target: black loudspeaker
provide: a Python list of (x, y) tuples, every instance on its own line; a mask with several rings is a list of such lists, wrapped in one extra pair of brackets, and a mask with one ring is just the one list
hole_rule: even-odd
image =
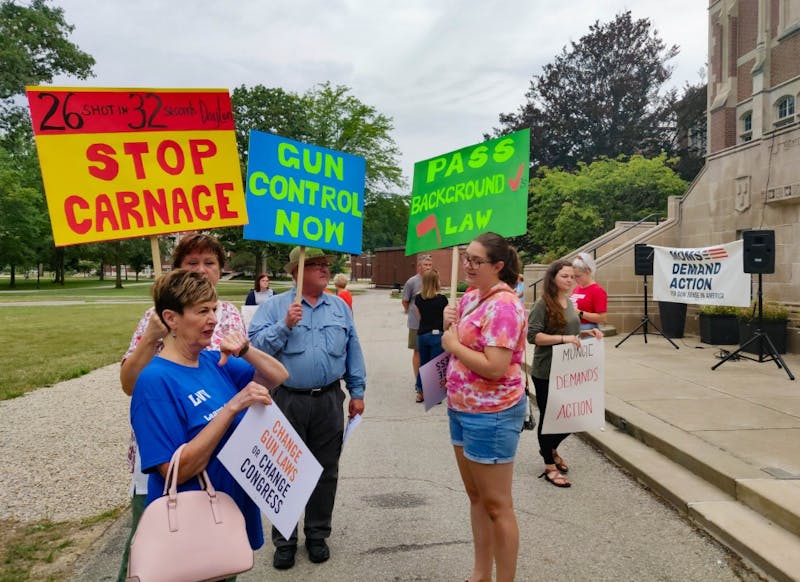
[(637, 275), (653, 275), (653, 249), (648, 245), (641, 243), (635, 245), (634, 261), (635, 273)]
[(769, 274), (774, 273), (775, 265), (775, 236), (773, 230), (750, 230), (743, 232), (743, 264), (745, 273), (765, 273)]

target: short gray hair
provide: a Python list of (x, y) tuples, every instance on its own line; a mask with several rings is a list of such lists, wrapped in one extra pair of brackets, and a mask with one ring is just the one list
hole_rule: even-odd
[(333, 277), (333, 282), (336, 287), (345, 288), (347, 284), (347, 279), (346, 275), (342, 273), (338, 273)]
[(588, 253), (582, 252), (577, 255), (577, 256), (572, 262), (573, 267), (581, 270), (590, 272), (593, 276), (596, 272), (596, 264), (593, 258)]

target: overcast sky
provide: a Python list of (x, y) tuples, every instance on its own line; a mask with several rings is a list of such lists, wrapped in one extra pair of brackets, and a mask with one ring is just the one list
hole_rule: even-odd
[(594, 21), (609, 22), (617, 13), (631, 8), (634, 18), (649, 18), (667, 45), (677, 44), (682, 52), (671, 62), (675, 68), (671, 84), (697, 83), (707, 60), (707, 2), (700, 0), (424, 0), (239, 0), (230, 3), (217, 0), (53, 0), (65, 9), (66, 20), (76, 27), (71, 39), (96, 59), (95, 77), (86, 82), (58, 78), (57, 84), (114, 87), (227, 87), (261, 84), (302, 93), (320, 82), (348, 85), (356, 97), (394, 119), (394, 138), (402, 154), (400, 161), (410, 190), (414, 162), (480, 142), (482, 134), (496, 125), (499, 113), (515, 111), (522, 103), (532, 77), (566, 45), (586, 34)]

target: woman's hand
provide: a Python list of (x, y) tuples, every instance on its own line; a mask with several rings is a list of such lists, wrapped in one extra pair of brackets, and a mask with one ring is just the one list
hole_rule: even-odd
[(451, 353), (455, 350), (460, 343), (460, 339), (458, 333), (457, 326), (452, 325), (443, 333), (441, 342), (443, 348), (446, 352)]
[(238, 392), (226, 405), (234, 414), (236, 414), (256, 403), (267, 405), (273, 403), (268, 389), (257, 382), (251, 381), (247, 386)]
[(564, 343), (571, 344), (578, 348), (581, 346), (580, 335), (567, 335), (563, 336), (564, 340)]
[(238, 356), (247, 350), (246, 346), (249, 347), (249, 341), (245, 336), (238, 332), (233, 332), (222, 339), (220, 343), (220, 349), (221, 355), (218, 363), (219, 367), (225, 365), (229, 356), (231, 355)]
[(602, 331), (598, 328), (593, 328), (589, 330), (587, 330), (588, 334), (589, 335), (597, 339), (598, 340), (602, 340), (604, 336)]
[(152, 345), (155, 345), (158, 341), (163, 339), (167, 335), (168, 331), (167, 327), (162, 322), (156, 311), (150, 316), (141, 341), (148, 342)]
[[(181, 484), (198, 474), (205, 469), (214, 452), (238, 413), (257, 403), (268, 405), (272, 403), (269, 391), (261, 384), (251, 381), (241, 390), (228, 401), (225, 405), (197, 435), (188, 442), (186, 447), (182, 452), (177, 481)], [(163, 463), (157, 467), (161, 475), (165, 478), (169, 463)]]
[(444, 326), (447, 330), (457, 319), (457, 307), (454, 305), (449, 305), (444, 308), (443, 315)]

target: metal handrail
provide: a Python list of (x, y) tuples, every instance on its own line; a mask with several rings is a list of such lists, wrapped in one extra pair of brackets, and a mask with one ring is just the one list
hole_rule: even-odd
[[(655, 217), (656, 227), (659, 223), (660, 213), (651, 213), (634, 223), (610, 238), (603, 241), (603, 245), (607, 244), (632, 229), (638, 226), (652, 217)], [(537, 285), (545, 279), (542, 277), (528, 286), (533, 288), (533, 301), (537, 301)], [(589, 252), (593, 253), (593, 258), (597, 259), (597, 252), (598, 246), (593, 247)]]

